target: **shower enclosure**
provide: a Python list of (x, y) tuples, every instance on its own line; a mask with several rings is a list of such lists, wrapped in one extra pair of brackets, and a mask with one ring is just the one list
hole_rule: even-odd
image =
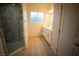
[(23, 27), (23, 19), (22, 12), (22, 8), (21, 4), (15, 4), (11, 3), (13, 4), (9, 3), (11, 4), (0, 4), (0, 14), (2, 25), (2, 27), (5, 39), (3, 39), (1, 40), (6, 42), (3, 42), (4, 47), (5, 55), (8, 55), (17, 50), (23, 47), (24, 47), (24, 40)]

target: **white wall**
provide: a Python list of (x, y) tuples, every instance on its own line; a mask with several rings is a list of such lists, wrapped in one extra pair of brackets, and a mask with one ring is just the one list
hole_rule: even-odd
[(55, 55), (56, 55), (57, 50), (58, 38), (59, 34), (60, 22), (61, 10), (61, 4), (54, 4), (54, 10), (52, 18), (53, 16), (53, 27), (52, 34), (51, 47)]
[(25, 39), (24, 43), (25, 41), (25, 45), (27, 48), (28, 40), (28, 27), (27, 14), (27, 4), (22, 4), (23, 11), (23, 15), (24, 25), (24, 41)]

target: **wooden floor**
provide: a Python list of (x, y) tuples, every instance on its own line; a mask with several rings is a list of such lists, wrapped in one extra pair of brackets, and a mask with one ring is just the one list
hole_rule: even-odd
[(30, 39), (29, 37), (28, 45), (27, 49), (25, 49), (15, 54), (17, 56), (53, 56), (54, 55), (52, 51), (45, 40), (41, 37), (31, 37)]

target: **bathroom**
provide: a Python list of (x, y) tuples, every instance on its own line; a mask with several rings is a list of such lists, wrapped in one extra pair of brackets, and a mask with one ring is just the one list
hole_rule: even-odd
[(3, 56), (55, 56), (53, 55), (58, 56), (60, 55), (61, 56), (79, 55), (79, 15), (78, 17), (79, 13), (79, 4), (69, 4), (63, 3), (65, 4), (59, 3), (61, 4), (53, 3), (8, 3), (4, 4), (0, 4), (0, 55)]

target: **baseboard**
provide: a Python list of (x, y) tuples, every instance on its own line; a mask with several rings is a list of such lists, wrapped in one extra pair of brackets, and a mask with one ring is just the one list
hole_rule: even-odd
[(56, 56), (57, 56), (55, 52), (53, 51), (52, 47), (50, 47), (55, 57)]
[(13, 52), (9, 54), (9, 56), (13, 56), (14, 55), (25, 48), (26, 47), (22, 47)]
[(39, 36), (44, 39), (49, 46), (50, 48), (50, 45), (46, 39), (45, 40), (44, 36)]

